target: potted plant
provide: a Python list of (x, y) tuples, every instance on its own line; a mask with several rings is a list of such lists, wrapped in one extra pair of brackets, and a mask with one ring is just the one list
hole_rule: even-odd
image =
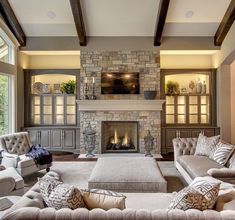
[(76, 83), (75, 80), (69, 80), (69, 81), (61, 83), (61, 84), (60, 88), (62, 93), (70, 94), (74, 94), (75, 92), (76, 87)]
[(169, 80), (169, 82), (168, 80), (165, 87), (165, 91), (166, 95), (179, 95), (180, 93), (179, 84), (178, 82)]

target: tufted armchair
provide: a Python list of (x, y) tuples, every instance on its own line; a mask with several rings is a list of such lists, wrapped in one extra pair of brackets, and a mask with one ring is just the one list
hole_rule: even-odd
[(19, 132), (17, 133), (16, 133), (5, 135), (0, 136), (0, 148), (3, 152), (2, 153), (3, 156), (2, 163), (5, 167), (14, 167), (22, 177), (43, 169), (48, 169), (51, 165), (52, 164), (41, 165), (37, 165), (33, 159), (25, 155), (28, 151), (32, 145), (32, 144), (29, 137), (27, 132)]

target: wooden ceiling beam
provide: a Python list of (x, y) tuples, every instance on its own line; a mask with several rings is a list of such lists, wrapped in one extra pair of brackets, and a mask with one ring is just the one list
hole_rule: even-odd
[(73, 15), (76, 28), (78, 36), (80, 42), (80, 46), (86, 46), (87, 44), (87, 39), (86, 35), (85, 28), (83, 20), (81, 5), (80, 0), (70, 0), (70, 3)]
[(235, 0), (231, 0), (230, 4), (219, 26), (214, 37), (214, 45), (217, 46), (221, 46), (223, 42), (233, 23), (235, 19)]
[(154, 42), (154, 46), (159, 46), (161, 45), (162, 35), (164, 27), (167, 14), (169, 6), (170, 0), (160, 0), (158, 11), (157, 19), (156, 24), (155, 31)]
[(8, 1), (9, 0), (0, 0), (0, 12), (2, 16), (2, 17), (6, 23), (9, 28), (12, 32), (18, 41), (21, 46), (25, 46), (26, 44), (26, 37), (23, 30), (16, 17), (13, 10), (12, 9)]

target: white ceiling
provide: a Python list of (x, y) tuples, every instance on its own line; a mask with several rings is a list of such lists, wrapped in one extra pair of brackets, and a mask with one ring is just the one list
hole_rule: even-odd
[[(155, 27), (158, 8), (159, 0), (81, 0), (86, 32), (88, 36), (154, 36)], [(28, 36), (75, 36), (77, 35), (70, 6), (69, 0), (9, 0), (10, 3), (27, 37)], [(171, 0), (167, 16), (166, 23), (163, 34), (165, 36), (214, 36), (220, 22), (231, 0)]]
[[(69, 0), (8, 0), (14, 12), (26, 35), (27, 36), (77, 36), (77, 34), (74, 22), (70, 5)], [(47, 14), (53, 12), (54, 12), (57, 17), (50, 19)]]

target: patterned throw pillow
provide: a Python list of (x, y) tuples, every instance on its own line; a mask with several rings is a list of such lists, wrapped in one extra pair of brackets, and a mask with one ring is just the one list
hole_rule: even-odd
[(71, 185), (62, 183), (62, 184), (57, 185), (52, 191), (47, 200), (48, 204), (47, 205), (56, 209), (67, 208), (73, 209), (82, 208), (86, 208), (86, 206), (83, 200), (82, 194), (81, 193), (79, 189)]
[(215, 150), (216, 150), (216, 145), (219, 141), (220, 137), (220, 135), (211, 137), (207, 137), (202, 134), (199, 134), (199, 135), (196, 148), (195, 155), (207, 156), (208, 157), (212, 158)]
[(168, 208), (171, 209), (180, 209), (186, 211), (184, 210), (193, 209), (204, 210), (202, 207), (203, 195), (202, 195), (194, 189), (192, 187), (188, 186), (189, 187), (186, 187), (177, 193), (175, 197), (173, 199)]
[(197, 209), (202, 211), (208, 209), (212, 209), (218, 197), (218, 195), (220, 183), (214, 183), (203, 180), (202, 181), (198, 181), (191, 184), (187, 187), (183, 189), (179, 192), (176, 195), (173, 199), (169, 207), (169, 209), (180, 209), (186, 211), (184, 210), (193, 209)]
[(90, 190), (83, 190), (83, 198), (86, 204), (89, 209), (100, 208), (106, 210), (113, 208), (121, 209), (121, 210), (125, 209), (125, 199), (126, 197), (122, 194), (115, 192), (106, 190), (92, 189)]
[(232, 145), (228, 143), (224, 143), (220, 141), (219, 141), (216, 146), (216, 150), (215, 151), (212, 159), (218, 163), (224, 165), (225, 165), (232, 153), (233, 153), (234, 149), (234, 145)]
[(212, 208), (217, 200), (221, 182), (214, 182), (201, 179), (202, 180), (198, 179), (197, 181), (194, 181), (189, 185), (199, 192), (208, 200), (211, 207)]
[(47, 175), (43, 177), (38, 179), (39, 186), (41, 195), (42, 195), (44, 201), (48, 207), (52, 207), (56, 209), (65, 208), (69, 208), (73, 209), (80, 208), (85, 208), (86, 206), (83, 200), (81, 192), (76, 188), (73, 186), (66, 184), (65, 184), (54, 177)]
[(48, 203), (49, 194), (50, 195), (52, 191), (57, 185), (62, 184), (62, 182), (58, 180), (51, 176), (47, 175), (43, 176), (45, 177), (39, 178), (38, 177), (38, 182), (40, 190), (41, 196), (42, 194), (43, 199), (48, 206), (49, 201)]

